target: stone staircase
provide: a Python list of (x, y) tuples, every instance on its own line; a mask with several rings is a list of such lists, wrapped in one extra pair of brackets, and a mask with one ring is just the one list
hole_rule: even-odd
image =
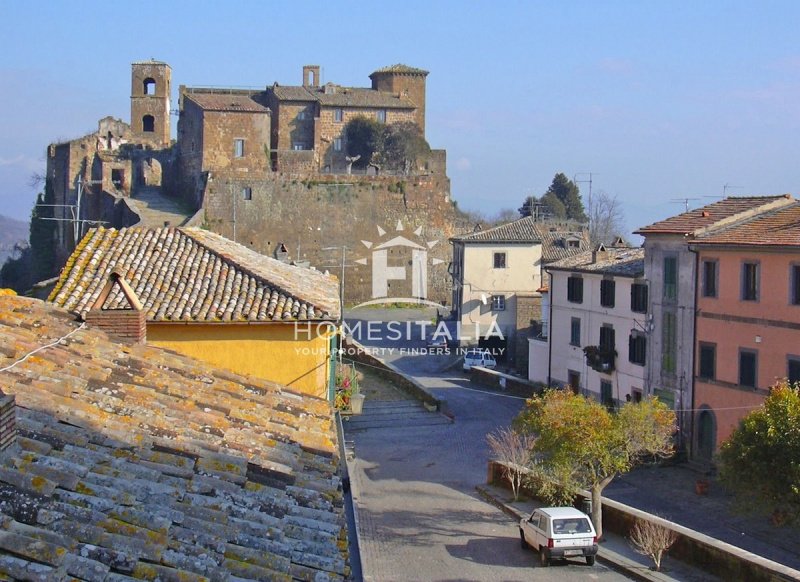
[(348, 415), (342, 417), (345, 433), (350, 433), (364, 431), (370, 429), (412, 427), (443, 425), (452, 423), (452, 419), (436, 411), (432, 412), (427, 410), (422, 403), (416, 400), (384, 401), (375, 400), (371, 401), (367, 399), (364, 403), (362, 415)]
[(163, 195), (159, 187), (141, 187), (136, 190), (135, 194), (129, 201), (130, 206), (140, 215), (141, 221), (137, 226), (156, 228), (165, 226), (168, 222), (170, 226), (181, 226), (191, 215), (177, 200)]

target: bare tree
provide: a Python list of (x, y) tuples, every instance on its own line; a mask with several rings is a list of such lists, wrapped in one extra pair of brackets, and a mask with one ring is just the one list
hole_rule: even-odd
[(624, 221), (624, 213), (620, 202), (616, 195), (612, 195), (600, 189), (591, 199), (588, 206), (589, 224), (589, 232), (592, 245), (611, 243), (618, 236), (622, 235), (625, 228)]
[(523, 479), (528, 472), (527, 467), (530, 462), (531, 453), (536, 438), (528, 434), (521, 434), (507, 426), (487, 435), (487, 441), (492, 451), (495, 460), (502, 465), (503, 475), (510, 483), (514, 500), (518, 500)]
[(649, 557), (653, 560), (656, 571), (660, 571), (662, 558), (669, 548), (673, 545), (677, 538), (676, 532), (656, 522), (637, 519), (630, 533), (630, 541), (636, 552)]

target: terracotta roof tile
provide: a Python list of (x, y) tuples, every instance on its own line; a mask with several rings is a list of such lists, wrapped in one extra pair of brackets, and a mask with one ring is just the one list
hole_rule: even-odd
[(386, 73), (417, 74), (422, 75), (428, 75), (429, 72), (425, 70), (408, 66), (403, 64), (396, 64), (381, 68), (375, 71), (370, 77), (375, 74)]
[(714, 228), (730, 223), (762, 210), (766, 210), (793, 202), (791, 195), (781, 195), (779, 196), (745, 197), (730, 197), (714, 203), (666, 219), (641, 228), (634, 233), (643, 235), (654, 234), (696, 234), (703, 229)]
[(550, 221), (538, 221), (529, 216), (491, 228), (453, 237), (451, 240), (455, 242), (474, 243), (542, 243), (543, 261), (548, 262), (557, 260), (586, 251), (589, 247), (588, 233), (578, 225), (571, 223), (562, 223)]
[(547, 266), (548, 269), (594, 273), (631, 277), (641, 277), (644, 273), (644, 249), (640, 247), (636, 248), (624, 247), (608, 247), (598, 252), (594, 251), (584, 252), (574, 256), (554, 262)]
[[(0, 454), (0, 578), (54, 580), (72, 578), (109, 581), (137, 578), (174, 580), (301, 579), (343, 580), (349, 573), (342, 495), (337, 475), (338, 457), (330, 406), (326, 401), (289, 392), (281, 385), (216, 370), (201, 362), (150, 346), (115, 344), (103, 332), (86, 328), (20, 362), (25, 353), (64, 337), (78, 327), (64, 310), (34, 299), (2, 296), (0, 300), (0, 370), (0, 384), (4, 393), (16, 395), (18, 443)], [(243, 410), (253, 411), (244, 422), (236, 413)]]
[(268, 108), (255, 101), (252, 96), (239, 94), (212, 93), (193, 92), (184, 94), (184, 98), (190, 99), (203, 109), (210, 111), (224, 111), (241, 112), (264, 113), (270, 112)]
[(800, 201), (773, 211), (762, 213), (750, 219), (697, 238), (693, 244), (702, 245), (762, 246), (800, 247)]
[(378, 91), (368, 88), (362, 88), (344, 87), (332, 84), (321, 87), (286, 86), (277, 85), (271, 89), (276, 97), (282, 101), (310, 101), (317, 102), (326, 107), (354, 107), (400, 109), (412, 109), (417, 106), (407, 98), (394, 94)]
[[(69, 258), (48, 300), (84, 318), (99, 296), (114, 269), (121, 271), (147, 312), (149, 321), (277, 321), (337, 319), (340, 314), (337, 279), (319, 272), (289, 265), (258, 253), (216, 234), (196, 228), (177, 229), (167, 228), (156, 229), (132, 228), (119, 230), (99, 228), (90, 230)], [(125, 297), (116, 287), (103, 306), (118, 308), (125, 305)]]

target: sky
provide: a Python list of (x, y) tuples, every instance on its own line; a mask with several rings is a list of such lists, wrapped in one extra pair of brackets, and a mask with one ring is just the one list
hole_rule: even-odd
[(27, 221), (35, 198), (30, 175), (44, 171), (47, 144), (96, 131), (98, 119), (110, 115), (130, 121), (130, 62), (154, 58), (171, 64), (175, 94), (179, 85), (242, 87), (302, 84), (302, 65), (320, 64), (322, 81), (368, 88), (370, 72), (397, 62), (427, 70), (427, 139), (433, 148), (447, 150), (451, 194), (461, 208), (493, 214), (505, 208), (518, 208), (526, 196), (543, 194), (558, 171), (577, 181), (586, 202), (591, 174), (592, 194), (603, 191), (621, 201), (628, 231), (729, 195), (800, 194), (798, 143), (800, 136), (800, 1), (737, 2), (457, 1), (352, 2), (348, 1), (177, 2), (140, 0), (133, 2), (0, 1), (0, 214)]

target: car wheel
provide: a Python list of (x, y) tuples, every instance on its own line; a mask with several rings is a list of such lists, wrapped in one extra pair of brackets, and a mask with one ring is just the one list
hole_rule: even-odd
[(549, 565), (549, 558), (546, 551), (543, 547), (540, 547), (539, 551), (539, 555), (540, 565), (544, 567), (550, 566)]
[(521, 528), (519, 531), (520, 535), (521, 546), (524, 551), (530, 547), (525, 538), (524, 532)]
[(586, 561), (589, 567), (590, 566), (594, 566), (596, 560), (595, 556), (586, 556)]

